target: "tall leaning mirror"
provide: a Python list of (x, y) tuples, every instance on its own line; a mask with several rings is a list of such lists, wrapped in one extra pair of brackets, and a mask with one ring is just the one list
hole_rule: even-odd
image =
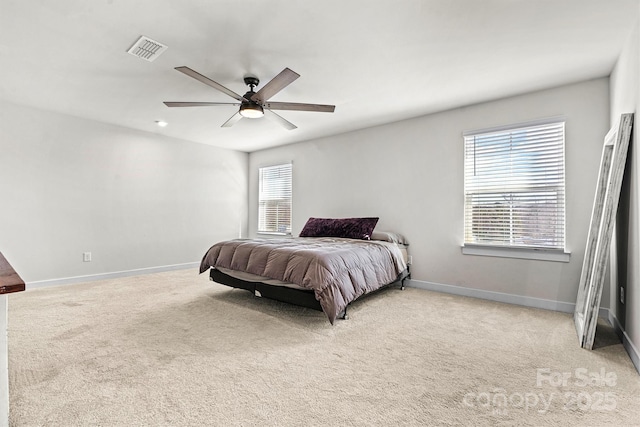
[(621, 114), (618, 123), (605, 136), (593, 208), (574, 315), (574, 322), (581, 347), (589, 350), (593, 347), (604, 280), (606, 272), (611, 241), (618, 205), (633, 121), (633, 114)]

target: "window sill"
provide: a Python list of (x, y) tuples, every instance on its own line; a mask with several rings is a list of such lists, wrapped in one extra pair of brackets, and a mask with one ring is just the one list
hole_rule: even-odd
[(570, 263), (570, 252), (566, 252), (562, 250), (523, 248), (498, 247), (475, 245), (462, 245), (462, 253), (465, 255), (472, 255), (496, 257), (514, 258), (523, 259), (547, 261)]
[(259, 235), (272, 236), (292, 237), (291, 233), (272, 232), (260, 231), (259, 231), (255, 234)]

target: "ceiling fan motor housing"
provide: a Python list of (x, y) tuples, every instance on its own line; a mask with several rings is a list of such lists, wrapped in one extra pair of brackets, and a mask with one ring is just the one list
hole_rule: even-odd
[(240, 108), (239, 112), (243, 117), (250, 118), (259, 118), (263, 116), (264, 112), (263, 107), (259, 103), (252, 100), (251, 98), (255, 93), (252, 89), (244, 94), (242, 102)]
[(244, 79), (245, 84), (251, 88), (243, 97), (239, 112), (243, 117), (250, 118), (259, 118), (264, 115), (264, 111), (262, 106), (256, 101), (252, 100), (252, 96), (255, 95), (254, 89), (259, 83), (259, 79), (254, 76), (245, 76)]

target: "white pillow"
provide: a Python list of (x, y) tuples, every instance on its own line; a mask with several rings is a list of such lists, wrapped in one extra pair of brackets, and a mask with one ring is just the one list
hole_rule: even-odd
[(390, 242), (400, 244), (407, 245), (409, 244), (405, 237), (402, 234), (393, 232), (383, 231), (376, 231), (374, 230), (371, 235), (371, 240), (377, 240)]

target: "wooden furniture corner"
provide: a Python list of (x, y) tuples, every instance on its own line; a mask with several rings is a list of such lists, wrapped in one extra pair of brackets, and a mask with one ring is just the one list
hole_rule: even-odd
[(25, 282), (21, 278), (15, 271), (11, 266), (4, 256), (0, 252), (0, 294), (5, 294), (23, 291), (25, 290)]

